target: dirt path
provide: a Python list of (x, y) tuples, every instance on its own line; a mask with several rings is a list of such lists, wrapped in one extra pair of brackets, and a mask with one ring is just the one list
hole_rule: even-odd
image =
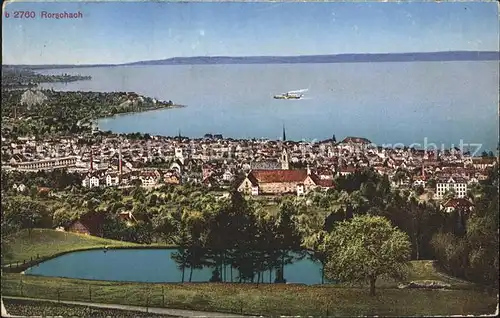
[[(129, 311), (150, 312), (150, 313), (161, 314), (179, 317), (251, 317), (240, 315), (223, 313), (209, 312), (187, 310), (164, 308), (160, 308), (136, 306), (129, 305), (113, 304), (95, 303), (75, 301), (65, 301), (61, 300), (60, 303), (66, 304), (87, 306), (92, 307), (100, 308), (117, 309)], [(9, 299), (14, 299), (51, 302), (57, 303), (57, 300), (20, 297), (2, 296), (2, 298)], [(8, 315), (3, 304), (3, 299), (2, 301), (1, 312), (3, 317), (19, 317), (17, 316)]]

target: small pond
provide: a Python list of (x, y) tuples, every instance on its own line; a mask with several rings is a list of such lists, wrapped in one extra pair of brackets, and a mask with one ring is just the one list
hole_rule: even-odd
[[(164, 282), (169, 283), (182, 282), (182, 270), (178, 268), (178, 264), (170, 256), (178, 250), (174, 249), (96, 249), (65, 254), (41, 263), (26, 270), (24, 274), (58, 277), (99, 280), (160, 283)], [(322, 280), (321, 269), (321, 264), (304, 257), (284, 266), (284, 277), (288, 283), (321, 284)], [(207, 282), (211, 278), (213, 268), (205, 267), (201, 269), (193, 269), (192, 282)], [(230, 266), (226, 266), (221, 276), (225, 281), (230, 282), (232, 275), (234, 283), (238, 281), (238, 271), (234, 268), (231, 273)], [(263, 272), (263, 283), (275, 282), (276, 271)], [(190, 269), (185, 269), (185, 282), (189, 280)], [(257, 280), (257, 274), (254, 279)]]

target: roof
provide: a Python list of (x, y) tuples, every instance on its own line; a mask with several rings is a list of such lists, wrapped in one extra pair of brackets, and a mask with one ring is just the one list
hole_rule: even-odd
[(345, 167), (341, 167), (338, 169), (340, 173), (341, 172), (356, 172), (357, 169), (355, 167), (351, 166), (347, 166)]
[(472, 162), (475, 164), (494, 164), (496, 162), (496, 158), (482, 157), (478, 157), (480, 158), (472, 158)]
[(211, 184), (217, 184), (217, 181), (213, 176), (209, 176), (205, 178), (202, 181), (202, 183), (206, 185)]
[(277, 161), (274, 161), (266, 160), (264, 161), (255, 161), (251, 163), (251, 165), (252, 169), (259, 170), (276, 170), (281, 168), (281, 164)]
[(152, 171), (142, 170), (140, 173), (140, 177), (141, 177), (145, 178), (143, 177), (156, 178), (158, 176), (158, 172), (156, 171)]
[(466, 180), (463, 178), (459, 176), (447, 176), (443, 175), (439, 177), (439, 179), (438, 183), (466, 183)]
[(124, 211), (120, 212), (118, 217), (122, 220), (125, 221), (132, 221), (136, 222), (137, 221), (132, 212), (128, 211)]
[(444, 204), (444, 207), (451, 207), (455, 208), (460, 207), (472, 207), (473, 205), (469, 200), (462, 198), (453, 198), (449, 200)]
[(102, 228), (102, 226), (105, 220), (105, 216), (101, 213), (87, 213), (83, 215), (78, 219), (72, 222), (69, 227), (70, 227), (77, 222), (79, 222), (84, 226), (87, 228), (91, 235), (99, 235)]
[(313, 178), (313, 180), (318, 186), (327, 188), (334, 187), (334, 183), (332, 179), (325, 179)]
[(365, 138), (361, 137), (347, 137), (340, 143), (355, 143), (366, 144), (370, 144), (371, 142), (371, 141)]
[(260, 183), (270, 183), (293, 182), (303, 182), (307, 177), (307, 170), (253, 170), (249, 173), (248, 177), (253, 184)]
[(332, 170), (328, 168), (319, 168), (317, 169), (316, 170), (316, 174), (319, 175), (323, 175), (328, 176), (333, 175)]

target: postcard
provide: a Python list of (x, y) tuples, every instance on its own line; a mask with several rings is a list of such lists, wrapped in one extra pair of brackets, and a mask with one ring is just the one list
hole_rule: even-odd
[(2, 316), (123, 316), (230, 317), (257, 316), (393, 316), (482, 315), (498, 313), (498, 262), (499, 60), (499, 7), (496, 1), (325, 2), (149, 1), (6, 1), (2, 11), (1, 228), (1, 284)]

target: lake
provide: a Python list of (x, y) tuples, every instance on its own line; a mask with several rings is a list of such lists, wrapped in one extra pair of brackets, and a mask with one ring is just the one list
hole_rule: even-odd
[[(177, 135), (180, 131), (183, 136), (201, 137), (208, 132), (234, 138), (264, 138), (279, 139), (284, 123), (288, 139), (297, 140), (320, 140), (331, 138), (334, 133), (338, 140), (347, 136), (363, 136), (380, 145), (401, 143), (406, 144), (432, 142), (448, 148), (461, 142), (483, 144), (483, 150), (496, 150), (498, 139), (499, 61), (462, 61), (457, 62), (335, 63), (329, 64), (205, 65), (126, 66), (47, 70), (41, 72), (52, 74), (66, 73), (92, 76), (92, 80), (67, 83), (44, 84), (44, 87), (63, 90), (104, 91), (131, 91), (185, 105), (189, 107), (117, 116), (99, 120), (100, 129), (122, 133), (139, 132), (162, 135)], [(308, 89), (303, 100), (274, 100), (273, 95), (300, 89)]]
[[(110, 249), (106, 251), (99, 249), (70, 253), (48, 260), (26, 270), (24, 274), (58, 277), (63, 277), (81, 279), (159, 283), (160, 282), (181, 282), (182, 272), (171, 258), (171, 254), (177, 250), (173, 249)], [(321, 265), (306, 258), (304, 258), (291, 264), (285, 265), (284, 275), (288, 283), (321, 284)], [(213, 269), (207, 268), (193, 270), (192, 282), (206, 282), (211, 278)], [(263, 274), (265, 283), (269, 283), (269, 270)], [(226, 279), (230, 282), (231, 273), (228, 265), (226, 271)], [(238, 271), (233, 268), (233, 281), (237, 282)], [(189, 277), (189, 269), (185, 270), (185, 282)], [(275, 276), (275, 270), (271, 274), (271, 281), (274, 282)], [(220, 277), (225, 277), (223, 272)]]

